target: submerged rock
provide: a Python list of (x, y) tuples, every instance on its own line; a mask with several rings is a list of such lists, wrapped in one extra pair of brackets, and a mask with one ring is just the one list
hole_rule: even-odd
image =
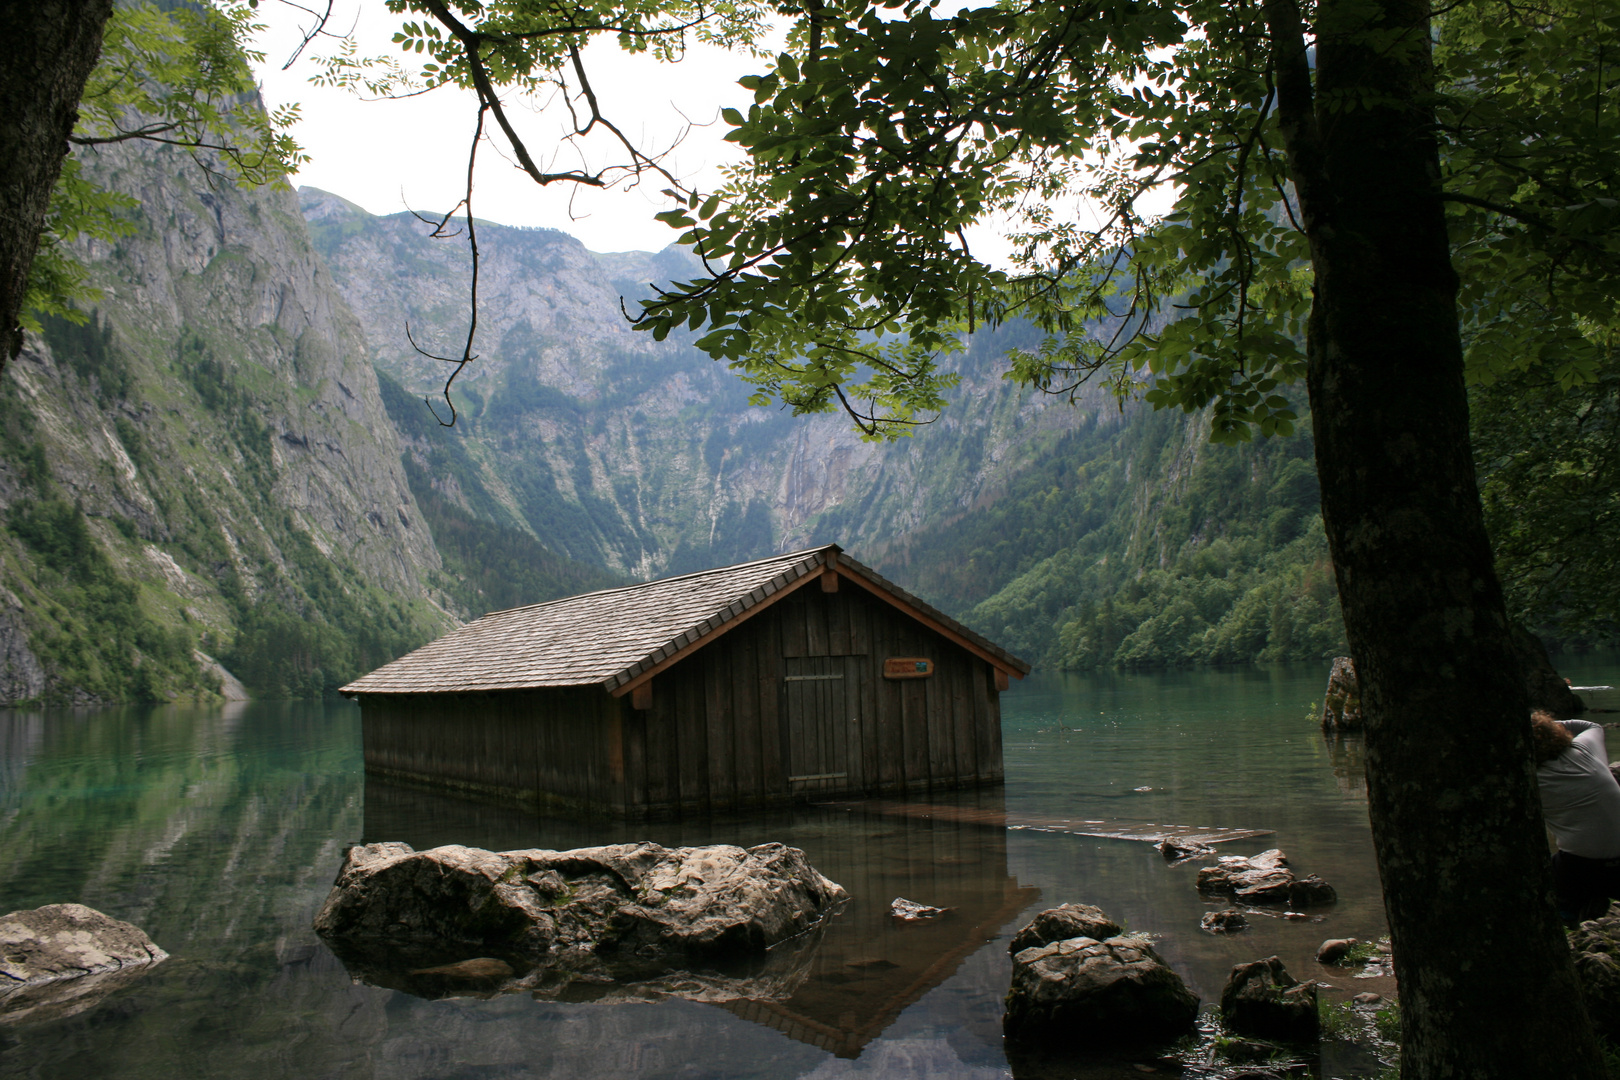
[(1168, 837), (1160, 841), (1156, 848), (1168, 861), (1180, 862), (1214, 854), (1214, 848), (1208, 844), (1179, 838)]
[(1229, 895), (1240, 902), (1254, 905), (1281, 904), (1292, 908), (1333, 903), (1337, 899), (1333, 887), (1315, 875), (1300, 878), (1287, 866), (1287, 858), (1280, 850), (1272, 849), (1252, 857), (1224, 856), (1217, 859), (1217, 865), (1201, 869), (1195, 886), (1203, 893)]
[(139, 928), (80, 904), (68, 903), (12, 912), (0, 918), (0, 1022), (41, 1021), (69, 1016), (90, 1006), (169, 956)]
[(891, 915), (904, 921), (915, 921), (932, 918), (944, 914), (947, 909), (918, 903), (904, 898), (896, 898), (891, 903)]
[(1222, 1021), (1227, 1030), (1236, 1034), (1293, 1043), (1311, 1043), (1319, 1038), (1320, 1028), (1315, 983), (1302, 983), (1289, 975), (1278, 957), (1273, 957), (1234, 967), (1221, 995)]
[(1201, 929), (1213, 933), (1230, 933), (1244, 930), (1248, 925), (1247, 918), (1243, 912), (1236, 909), (1226, 909), (1205, 913), (1201, 920)]
[(793, 949), (764, 951), (816, 927), (848, 894), (812, 868), (800, 850), (777, 844), (668, 849), (646, 842), (558, 852), (539, 849), (498, 853), (452, 845), (419, 852), (404, 843), (384, 843), (352, 847), (314, 927), (352, 973), (370, 982), (430, 997), (460, 992), (530, 991), (540, 996), (579, 996), (578, 987), (598, 987), (583, 996), (601, 997), (612, 984), (634, 984), (629, 997), (676, 995), (711, 1001), (744, 996), (781, 997), (801, 978)]
[(1146, 934), (1115, 936), (1103, 941), (1088, 937), (1064, 939), (1020, 951), (1014, 956), (1012, 977), (1003, 1020), (1004, 1034), (1012, 1040), (1076, 1048), (1085, 1043), (1159, 1042), (1175, 1038), (1194, 1026), (1199, 1000), (1153, 950)]
[(1024, 950), (1071, 938), (1086, 937), (1098, 940), (1106, 940), (1122, 933), (1122, 927), (1107, 916), (1097, 907), (1080, 904), (1065, 904), (1039, 912), (1033, 920), (1018, 931), (1009, 946), (1009, 952), (1015, 954)]

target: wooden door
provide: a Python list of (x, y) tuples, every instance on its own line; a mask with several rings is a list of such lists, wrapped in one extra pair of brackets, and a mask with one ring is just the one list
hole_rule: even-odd
[(850, 785), (850, 729), (853, 725), (848, 705), (847, 665), (844, 657), (821, 656), (817, 657), (793, 657), (785, 659), (783, 727), (789, 790), (795, 796), (846, 790)]

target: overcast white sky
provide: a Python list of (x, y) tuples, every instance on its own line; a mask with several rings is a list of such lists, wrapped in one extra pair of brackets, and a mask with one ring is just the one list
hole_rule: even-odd
[[(306, 57), (285, 72), (279, 69), (298, 41), (290, 8), (264, 3), (259, 10), (270, 30), (258, 43), (267, 56), (258, 73), (268, 105), (300, 102), (303, 118), (293, 131), (311, 157), (292, 182), (327, 190), (380, 215), (406, 210), (443, 211), (459, 201), (464, 188), (467, 151), (476, 109), (472, 94), (449, 88), (402, 101), (363, 101), (346, 91), (315, 87), (307, 81), (317, 70)], [(712, 190), (720, 180), (717, 167), (741, 155), (722, 139), (725, 127), (717, 115), (723, 104), (746, 108), (750, 96), (734, 83), (743, 75), (764, 70), (768, 62), (699, 45), (682, 63), (671, 65), (625, 55), (609, 40), (587, 50), (588, 69), (606, 114), (645, 147), (668, 147), (690, 120), (709, 127), (693, 127), (665, 164), (684, 180)], [(675, 240), (676, 233), (652, 218), (665, 207), (662, 178), (650, 176), (635, 190), (599, 191), (564, 182), (541, 188), (486, 144), (480, 150), (474, 207), (478, 217), (505, 224), (556, 228), (576, 236), (594, 251), (658, 250)], [(376, 0), (340, 2), (331, 26), (341, 35), (353, 25), (363, 55), (400, 55), (389, 39), (397, 23)], [(521, 105), (508, 113), (543, 168), (542, 152), (554, 148), (567, 112), (538, 114)], [(335, 41), (313, 42), (308, 53), (335, 52)], [(559, 168), (576, 166), (579, 158), (564, 156), (554, 162)]]

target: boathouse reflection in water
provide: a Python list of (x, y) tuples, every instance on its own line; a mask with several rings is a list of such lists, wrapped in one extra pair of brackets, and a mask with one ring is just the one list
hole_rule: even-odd
[[(776, 1000), (734, 1000), (718, 1004), (727, 1011), (844, 1058), (855, 1058), (908, 1007), (954, 974), (964, 961), (1040, 901), (1040, 889), (1020, 885), (1008, 870), (1006, 829), (956, 820), (900, 818), (850, 810), (807, 807), (760, 816), (638, 824), (592, 823), (541, 818), (528, 811), (479, 803), (368, 777), (365, 788), (365, 841), (403, 841), (420, 850), (452, 842), (500, 851), (535, 847), (561, 849), (646, 839), (673, 847), (723, 843), (747, 846), (776, 839), (804, 849), (816, 869), (848, 889), (852, 899), (827, 925), (808, 963), (808, 974), (789, 996)], [(947, 909), (940, 917), (907, 923), (890, 914), (890, 902), (899, 897)], [(986, 810), (1004, 809), (1000, 788), (961, 794), (954, 803)], [(999, 1030), (987, 1027), (985, 1037), (999, 1039)]]

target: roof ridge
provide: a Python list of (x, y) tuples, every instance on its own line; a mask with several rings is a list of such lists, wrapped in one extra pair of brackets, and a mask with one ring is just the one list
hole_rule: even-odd
[(774, 561), (800, 559), (832, 549), (842, 550), (835, 542), (799, 551), (783, 553), (767, 557), (649, 581), (562, 597), (551, 600), (490, 611), (478, 616), (465, 625), (496, 615), (543, 608), (589, 597), (597, 597), (643, 589), (656, 585), (740, 570), (749, 567)]

